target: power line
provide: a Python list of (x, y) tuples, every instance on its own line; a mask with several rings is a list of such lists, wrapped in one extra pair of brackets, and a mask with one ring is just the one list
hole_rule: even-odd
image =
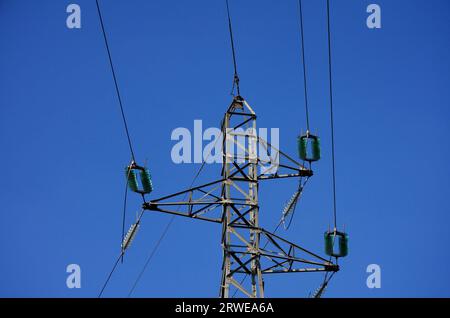
[(121, 252), (115, 263), (108, 276), (98, 296), (99, 299), (102, 295), (104, 291), (110, 280), (110, 279), (123, 255), (123, 252)]
[[(335, 151), (334, 132), (334, 124), (333, 101), (332, 78), (332, 65), (331, 42), (330, 12), (330, 5), (329, 0), (327, 0), (327, 27), (328, 49), (329, 90), (330, 100), (330, 115), (331, 137), (331, 145), (332, 149), (331, 153), (332, 157), (332, 176), (333, 198), (333, 207), (334, 227), (335, 232), (337, 228), (337, 215), (336, 192)], [(313, 297), (317, 298), (322, 296), (329, 282), (336, 272), (333, 272), (330, 276), (327, 271), (324, 276), (323, 282), (316, 292), (314, 293)], [(332, 242), (332, 247), (334, 247), (335, 241), (335, 235)], [(336, 265), (338, 261), (338, 257), (335, 257)], [(331, 255), (329, 260), (331, 263)]]
[(328, 46), (328, 55), (329, 77), (329, 84), (330, 106), (330, 115), (331, 135), (331, 139), (332, 153), (331, 151), (332, 159), (332, 174), (333, 196), (333, 206), (334, 224), (334, 228), (337, 229), (337, 222), (336, 191), (336, 184), (335, 161), (335, 153), (334, 130), (334, 124), (333, 105), (333, 101), (332, 78), (332, 67), (331, 46), (331, 42), (330, 19), (330, 9), (329, 0), (327, 0), (327, 24)]
[(135, 157), (132, 144), (130, 135), (125, 115), (118, 83), (114, 67), (108, 42), (103, 21), (99, 4), (98, 0), (96, 0), (96, 3), (98, 15), (100, 20), (101, 26), (102, 31), (109, 60), (110, 66), (112, 73), (115, 86), (115, 88), (120, 108), (123, 121), (128, 142), (131, 154), (133, 161), (135, 161)]
[[(98, 0), (96, 0), (96, 5), (101, 27), (102, 32), (106, 48), (112, 74), (114, 82), (116, 93), (118, 100), (126, 134), (131, 155), (133, 162), (135, 161), (135, 156), (130, 135), (126, 119), (121, 96), (118, 83), (110, 50), (107, 38), (104, 24)], [(117, 266), (121, 259), (123, 263), (123, 259), (124, 251), (122, 246), (121, 252), (106, 280), (98, 297), (102, 297), (101, 296)], [(127, 200), (127, 192), (128, 184), (126, 186), (124, 196), (123, 210), (122, 223), (122, 238), (121, 245), (124, 239), (125, 223), (126, 210)], [(127, 179), (127, 184), (128, 180), (129, 170), (128, 172)]]
[(307, 86), (306, 65), (305, 60), (304, 39), (303, 17), (302, 8), (302, 1), (300, 0), (298, 1), (299, 13), (300, 32), (301, 38), (301, 43), (302, 59), (303, 69), (304, 91), (305, 104), (306, 120), (307, 130), (309, 133), (309, 111), (308, 107)]
[(228, 21), (229, 32), (233, 59), (234, 71), (233, 85), (232, 94), (234, 90), (235, 85), (236, 86), (237, 94), (240, 95), (239, 78), (237, 70), (237, 66), (235, 50), (232, 26), (229, 8), (228, 0), (226, 0), (226, 4)]

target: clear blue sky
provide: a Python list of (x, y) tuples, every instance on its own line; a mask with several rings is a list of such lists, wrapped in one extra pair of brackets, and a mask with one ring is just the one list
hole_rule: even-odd
[[(450, 296), (450, 255), (449, 150), (450, 89), (449, 1), (445, 0), (399, 0), (393, 1), (333, 0), (331, 13), (334, 71), (338, 220), (350, 235), (350, 252), (326, 294), (331, 297), (369, 297)], [(0, 228), (0, 296), (96, 297), (119, 251), (124, 180), (123, 169), (130, 159), (94, 0), (77, 0), (82, 9), (82, 29), (70, 30), (65, 26), (67, 1), (56, 0), (0, 1), (0, 160), (2, 168)], [(224, 1), (100, 1), (138, 161), (147, 159), (154, 178), (155, 189), (152, 198), (187, 188), (199, 164), (177, 165), (171, 162), (171, 131), (178, 127), (193, 128), (193, 119), (202, 119), (205, 127), (217, 126), (230, 101), (232, 67)], [(279, 127), (281, 148), (296, 156), (296, 136), (305, 126), (296, 1), (231, 1), (242, 94), (255, 109), (260, 127)], [(304, 18), (312, 126), (322, 138), (323, 158), (315, 167), (315, 175), (307, 186), (291, 229), (281, 235), (315, 251), (323, 251), (322, 235), (332, 221), (329, 104), (327, 89), (326, 1), (304, 0)], [(177, 218), (133, 295), (141, 297), (167, 296), (216, 297), (221, 276), (220, 226)], [(112, 278), (104, 296), (125, 297), (170, 216), (148, 213), (144, 217), (141, 229), (124, 261)], [(280, 216), (283, 204), (295, 190), (295, 183), (288, 181), (261, 185), (261, 224), (270, 229)], [(266, 278), (267, 296), (305, 297), (323, 278), (317, 273)], [(366, 6), (377, 2), (382, 7), (382, 29), (370, 31), (366, 26)], [(382, 267), (382, 289), (367, 289), (365, 267), (374, 262)], [(82, 270), (82, 289), (68, 289), (65, 284), (67, 264), (78, 263)], [(140, 205), (139, 197), (130, 196), (127, 221), (130, 225)], [(209, 167), (202, 181), (217, 178), (220, 166)]]

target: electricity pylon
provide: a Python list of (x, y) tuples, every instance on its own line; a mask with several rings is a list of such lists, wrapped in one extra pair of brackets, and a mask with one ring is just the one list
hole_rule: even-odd
[[(258, 193), (259, 181), (284, 178), (309, 178), (314, 173), (256, 134), (256, 114), (247, 102), (240, 96), (235, 96), (224, 116), (221, 126), (222, 156), (223, 161), (220, 179), (157, 199), (145, 202), (143, 206), (144, 210), (154, 211), (222, 224), (221, 242), (223, 253), (222, 273), (220, 288), (220, 297), (227, 298), (239, 292), (248, 297), (264, 297), (264, 275), (286, 273), (339, 271), (338, 265), (304, 248), (260, 227)], [(257, 155), (263, 150), (269, 153), (269, 147), (272, 154), (264, 158)], [(251, 279), (245, 283), (246, 274)], [(267, 242), (261, 246), (263, 238)]]

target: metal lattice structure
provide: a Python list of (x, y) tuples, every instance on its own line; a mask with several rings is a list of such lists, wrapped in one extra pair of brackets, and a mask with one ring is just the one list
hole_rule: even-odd
[[(339, 269), (337, 263), (338, 257), (345, 257), (348, 253), (348, 234), (337, 230), (336, 194), (331, 56), (330, 6), (327, 0), (328, 61), (329, 77), (332, 169), (333, 181), (333, 207), (334, 229), (325, 232), (325, 253), (329, 256), (329, 260), (274, 234), (282, 223), (286, 230), (291, 223), (297, 203), (307, 182), (312, 175), (311, 163), (320, 159), (320, 138), (310, 133), (307, 92), (302, 10), (301, 0), (298, 0), (299, 10), (305, 101), (306, 125), (306, 134), (299, 137), (298, 143), (300, 159), (309, 163), (309, 169), (304, 166), (256, 134), (256, 114), (247, 102), (240, 96), (239, 79), (229, 6), (227, 0), (226, 5), (234, 72), (232, 94), (236, 94), (226, 112), (222, 121), (220, 138), (215, 140), (222, 140), (222, 167), (220, 179), (192, 188), (207, 159), (203, 163), (189, 189), (157, 199), (146, 201), (146, 195), (152, 192), (153, 186), (149, 170), (136, 164), (136, 160), (123, 106), (117, 79), (98, 0), (95, 1), (108, 56), (132, 160), (126, 170), (127, 186), (124, 197), (122, 224), (122, 239), (121, 252), (103, 286), (99, 294), (101, 296), (119, 262), (135, 237), (144, 212), (153, 211), (222, 224), (221, 241), (223, 256), (220, 296), (224, 298), (232, 297), (239, 292), (244, 296), (253, 297), (264, 297), (264, 275), (269, 274), (312, 272), (325, 272), (323, 282), (312, 297), (321, 297), (330, 280)], [(282, 178), (299, 178), (298, 189), (284, 207), (281, 220), (274, 232), (269, 232), (260, 226), (258, 191), (260, 181), (271, 180)], [(142, 212), (125, 236), (125, 226), (127, 195), (128, 187), (132, 191), (141, 195), (144, 202)], [(129, 294), (130, 296), (153, 255), (153, 251), (149, 257)], [(154, 249), (159, 245), (171, 223), (170, 221)], [(262, 150), (266, 153), (275, 152), (275, 156), (260, 156)], [(239, 150), (236, 154), (235, 147)]]
[[(262, 228), (260, 224), (258, 193), (260, 181), (284, 178), (292, 178), (307, 179), (313, 175), (312, 170), (306, 168), (298, 162), (256, 134), (256, 114), (247, 102), (240, 96), (235, 96), (224, 116), (221, 126), (222, 155), (223, 161), (220, 179), (157, 199), (145, 202), (143, 206), (144, 210), (171, 214), (209, 222), (222, 224), (221, 244), (223, 253), (222, 273), (220, 287), (220, 297), (227, 298), (239, 292), (241, 296), (256, 297), (264, 297), (264, 275), (271, 274), (310, 272), (335, 272), (339, 270), (338, 265), (306, 249)], [(275, 163), (271, 155), (268, 159), (259, 157), (257, 149), (269, 152), (269, 147), (278, 157)], [(251, 279), (246, 282), (246, 275)], [(265, 239), (265, 245), (260, 244)]]

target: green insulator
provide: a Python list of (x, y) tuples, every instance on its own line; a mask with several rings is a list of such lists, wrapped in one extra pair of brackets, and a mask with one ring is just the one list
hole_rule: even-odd
[(326, 231), (324, 235), (325, 245), (325, 253), (330, 256), (333, 256), (333, 237), (332, 233), (327, 232)]
[(136, 192), (140, 191), (139, 190), (138, 187), (138, 183), (135, 171), (127, 167), (125, 170), (126, 176), (128, 179), (128, 185), (131, 191)]
[(341, 232), (337, 231), (333, 232), (328, 231), (324, 233), (325, 245), (325, 252), (328, 256), (337, 257), (344, 257), (348, 255), (348, 234)]
[(320, 152), (320, 138), (316, 136), (309, 133), (306, 134), (299, 137), (298, 138), (298, 146), (299, 156), (302, 160), (311, 162), (319, 160), (321, 155)]
[(319, 160), (321, 155), (320, 148), (320, 139), (321, 138), (317, 137), (311, 140), (312, 156), (313, 161), (315, 161)]
[(344, 257), (348, 255), (348, 234), (342, 234), (344, 235), (340, 236), (339, 245), (339, 251), (340, 257)]
[(143, 169), (145, 170), (141, 170), (140, 177), (141, 175), (141, 181), (143, 189), (143, 191), (142, 192), (147, 194), (153, 191), (153, 186), (151, 178), (151, 175), (148, 169)]
[(305, 136), (302, 136), (298, 137), (298, 145), (299, 157), (303, 160), (307, 160), (307, 139)]

